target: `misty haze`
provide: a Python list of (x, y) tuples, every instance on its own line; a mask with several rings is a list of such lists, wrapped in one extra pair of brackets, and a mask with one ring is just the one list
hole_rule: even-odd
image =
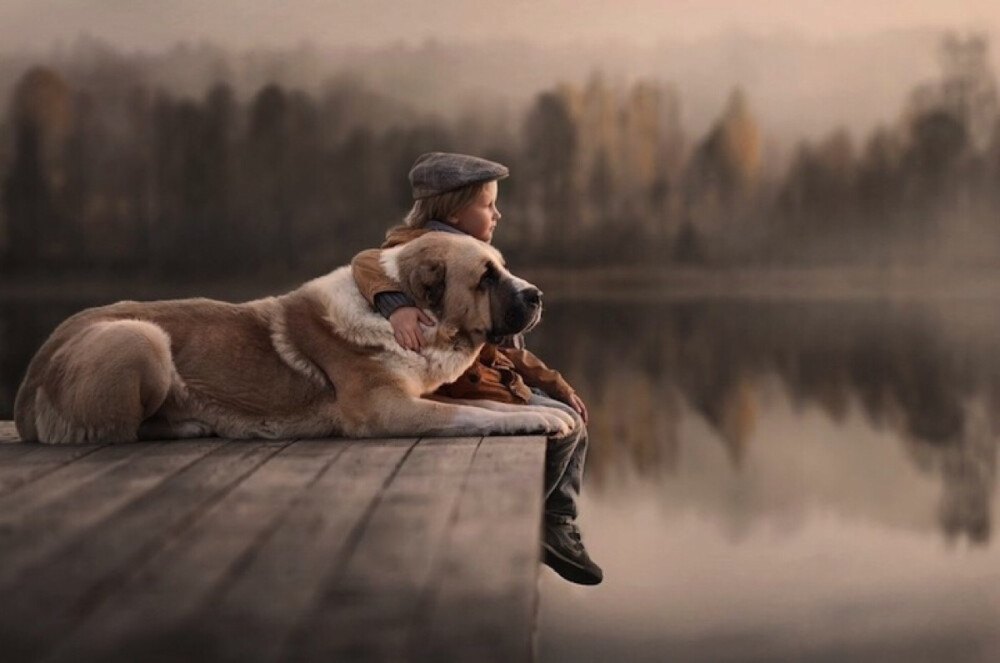
[[(10, 419), (16, 389), (32, 354), (60, 320), (85, 307), (119, 300), (201, 295), (236, 301), (274, 294), (348, 262), (358, 251), (378, 245), (413, 202), (406, 174), (424, 151), (460, 151), (505, 163), (512, 175), (499, 184), (500, 223), (494, 240), (511, 266), (546, 290), (545, 320), (526, 340), (533, 351), (568, 378), (589, 406), (591, 439), (583, 499), (584, 529), (608, 576), (603, 586), (582, 595), (543, 571), (538, 650), (541, 661), (988, 661), (1000, 659), (996, 481), (1000, 396), (1000, 107), (1000, 43), (988, 24), (974, 30), (935, 13), (916, 26), (892, 23), (876, 10), (831, 18), (829, 33), (805, 18), (774, 30), (742, 29), (682, 1), (668, 31), (627, 37), (642, 21), (606, 12), (611, 31), (598, 39), (593, 6), (560, 38), (546, 39), (550, 9), (529, 8), (508, 34), (500, 30), (504, 17), (462, 15), (463, 36), (414, 19), (422, 4), (387, 18), (386, 35), (352, 7), (322, 43), (302, 20), (279, 28), (270, 42), (260, 21), (242, 38), (221, 29), (222, 14), (206, 15), (202, 33), (164, 7), (154, 12), (187, 37), (115, 22), (113, 2), (94, 12), (65, 7), (84, 29), (37, 38), (0, 53), (0, 419)], [(668, 3), (637, 4), (665, 21)], [(691, 12), (691, 36), (684, 33), (683, 9)], [(850, 31), (870, 18), (879, 29)], [(12, 4), (0, 19), (20, 16)]]
[(915, 31), (818, 44), (799, 39), (739, 37), (687, 46), (638, 47), (600, 53), (567, 47), (461, 46), (435, 42), (362, 51), (291, 50), (232, 53), (209, 45), (179, 46), (158, 54), (131, 55), (87, 37), (44, 56), (7, 56), (0, 60), (0, 91), (6, 99), (0, 157), (4, 189), (0, 234), (5, 269), (139, 272), (152, 276), (204, 270), (255, 272), (275, 266), (309, 274), (370, 244), (408, 205), (404, 175), (415, 154), (434, 149), (479, 153), (511, 164), (514, 176), (501, 193), (507, 220), (499, 243), (511, 257), (533, 257), (558, 238), (562, 264), (613, 265), (622, 263), (727, 265), (828, 263), (888, 266), (911, 263), (982, 264), (996, 257), (997, 98), (993, 57), (987, 35)]

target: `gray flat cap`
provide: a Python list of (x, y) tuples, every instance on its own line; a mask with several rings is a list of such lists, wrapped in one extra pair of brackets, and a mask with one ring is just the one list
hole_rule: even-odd
[(472, 184), (480, 182), (503, 179), (509, 175), (509, 169), (504, 165), (484, 159), (468, 155), (454, 153), (430, 152), (418, 157), (409, 173), (409, 179), (412, 186), (413, 199), (418, 199), (440, 194)]

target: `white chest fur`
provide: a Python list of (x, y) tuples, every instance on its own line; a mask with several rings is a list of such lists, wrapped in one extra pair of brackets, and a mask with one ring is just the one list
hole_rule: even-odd
[(358, 290), (349, 267), (342, 267), (327, 275), (316, 279), (304, 285), (326, 306), (328, 320), (335, 332), (349, 342), (360, 345), (379, 348), (377, 359), (399, 376), (406, 390), (415, 396), (431, 392), (441, 385), (455, 381), (476, 358), (476, 350), (447, 347), (426, 347), (420, 354), (402, 348), (395, 339), (390, 323), (370, 307)]

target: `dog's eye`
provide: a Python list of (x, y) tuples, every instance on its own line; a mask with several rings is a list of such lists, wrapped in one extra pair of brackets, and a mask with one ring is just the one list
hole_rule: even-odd
[(499, 272), (495, 264), (491, 263), (487, 263), (478, 284), (478, 289), (485, 289), (492, 284), (499, 280)]

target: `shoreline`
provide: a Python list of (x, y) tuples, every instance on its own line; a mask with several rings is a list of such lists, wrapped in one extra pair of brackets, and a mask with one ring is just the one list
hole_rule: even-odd
[[(815, 267), (811, 268), (743, 267), (725, 268), (633, 267), (628, 265), (573, 269), (543, 268), (518, 269), (517, 274), (541, 287), (551, 300), (660, 299), (822, 299), (859, 298), (1000, 299), (1000, 270), (927, 268)], [(245, 278), (182, 282), (168, 282), (146, 277), (138, 278), (77, 275), (14, 278), (0, 282), (0, 303), (32, 301), (69, 301), (111, 299), (163, 299), (201, 296), (232, 301), (244, 301), (288, 292), (307, 280), (286, 274)]]

